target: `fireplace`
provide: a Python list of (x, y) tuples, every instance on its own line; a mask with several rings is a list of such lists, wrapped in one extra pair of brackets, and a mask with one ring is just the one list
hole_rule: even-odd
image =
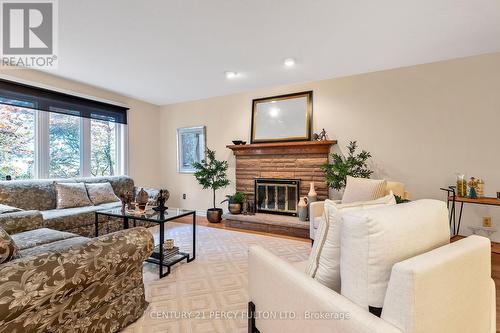
[(262, 178), (256, 178), (254, 181), (254, 190), (255, 206), (257, 212), (297, 216), (297, 206), (299, 198), (300, 183), (300, 179), (284, 179)]

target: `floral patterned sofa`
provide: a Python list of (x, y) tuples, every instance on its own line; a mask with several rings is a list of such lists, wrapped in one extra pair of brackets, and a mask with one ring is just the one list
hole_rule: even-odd
[[(77, 182), (92, 183), (100, 183), (109, 182), (118, 198), (122, 193), (136, 191), (133, 179), (125, 176), (112, 176), (110, 177), (97, 177), (75, 178), (59, 180), (32, 180), (0, 181), (0, 204), (6, 205), (18, 208), (23, 211), (0, 214), (0, 223), (9, 223), (15, 230), (15, 225), (37, 224), (41, 222), (43, 227), (73, 233), (87, 237), (93, 237), (95, 233), (95, 211), (110, 208), (119, 207), (121, 202), (113, 202), (94, 206), (60, 209), (56, 209), (56, 193), (54, 181), (65, 183)], [(100, 217), (99, 230), (100, 235), (116, 231), (122, 229), (122, 221), (114, 218)], [(155, 225), (147, 222), (137, 221), (137, 225), (148, 227)], [(157, 190), (145, 189), (150, 196), (154, 196)]]
[(26, 221), (30, 223), (2, 223), (7, 220), (0, 221), (0, 226), (10, 235), (18, 249), (21, 256), (0, 264), (0, 333), (71, 332), (117, 332), (139, 318), (147, 306), (145, 299), (142, 269), (144, 260), (151, 254), (154, 244), (152, 234), (145, 228), (133, 228), (90, 239), (66, 232), (42, 228), (42, 220), (38, 214), (36, 219), (27, 219), (21, 216), (17, 221)]

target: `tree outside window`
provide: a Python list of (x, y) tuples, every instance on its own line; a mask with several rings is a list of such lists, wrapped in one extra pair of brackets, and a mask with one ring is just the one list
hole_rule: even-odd
[(14, 179), (28, 179), (34, 177), (35, 151), (35, 121), (36, 111), (32, 110), (8, 105), (0, 104), (0, 179), (4, 179), (8, 174)]
[(116, 124), (112, 122), (91, 119), (91, 169), (90, 171), (92, 176), (111, 176), (115, 174), (116, 164)]
[(49, 178), (66, 178), (75, 177), (80, 175), (80, 118), (78, 117), (64, 114), (50, 113), (49, 126), (49, 147), (50, 151), (49, 174)]

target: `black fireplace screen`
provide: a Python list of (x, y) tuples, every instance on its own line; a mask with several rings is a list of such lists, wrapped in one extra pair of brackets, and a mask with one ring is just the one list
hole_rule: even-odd
[(297, 205), (299, 197), (300, 180), (294, 179), (278, 179), (260, 178), (255, 180), (255, 205), (258, 212), (281, 214), (296, 216), (297, 214)]

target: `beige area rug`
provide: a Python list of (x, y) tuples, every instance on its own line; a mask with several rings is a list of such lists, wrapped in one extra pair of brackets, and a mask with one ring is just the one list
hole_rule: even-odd
[[(158, 279), (158, 266), (148, 263), (144, 265), (144, 273), (146, 298), (150, 304), (142, 318), (123, 331), (129, 333), (153, 333), (157, 332), (168, 333), (232, 333), (247, 332), (247, 322), (245, 318), (248, 300), (247, 253), (249, 246), (254, 245), (262, 246), (281, 258), (290, 262), (299, 262), (307, 259), (311, 249), (310, 243), (301, 241), (199, 226), (197, 226), (197, 259), (190, 263), (180, 263), (173, 267), (170, 275), (162, 279)], [(174, 238), (177, 246), (184, 250), (190, 250), (192, 233), (190, 224), (167, 223), (166, 238)], [(157, 238), (157, 229), (151, 229)]]

